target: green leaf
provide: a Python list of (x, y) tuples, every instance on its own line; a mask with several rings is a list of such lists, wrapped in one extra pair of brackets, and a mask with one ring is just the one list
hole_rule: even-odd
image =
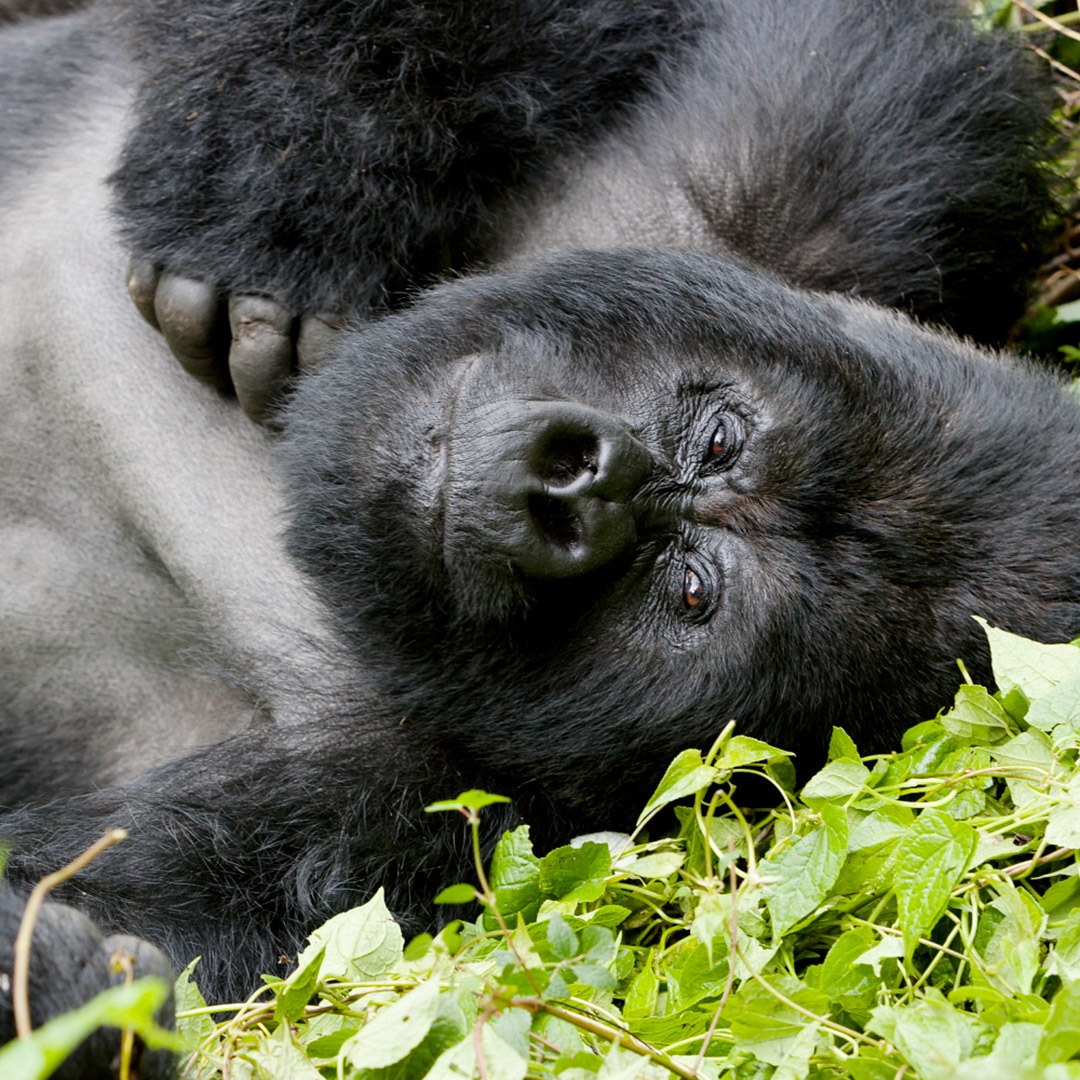
[(841, 728), (833, 726), (829, 744), (827, 757), (828, 761), (842, 760), (861, 761), (856, 745), (850, 736)]
[(999, 895), (984, 910), (980, 926), (994, 918), (989, 936), (980, 949), (984, 962), (984, 972), (991, 984), (1006, 994), (1021, 995), (1030, 993), (1032, 984), (1039, 966), (1039, 937), (1046, 920), (1043, 911), (1029, 894), (1018, 889), (1010, 879), (1004, 877), (993, 884)]
[(971, 1056), (984, 1031), (983, 1026), (975, 1017), (958, 1011), (939, 998), (915, 1002), (907, 1007), (885, 1005), (874, 1009), (868, 1028), (888, 1040), (922, 1080), (950, 1080), (960, 1062)]
[(1005, 694), (1018, 686), (1031, 701), (1037, 699), (1065, 680), (1080, 675), (1080, 649), (1070, 644), (1044, 645), (990, 626), (985, 620), (977, 619), (986, 632), (990, 645), (993, 672), (999, 689)]
[(919, 939), (931, 930), (943, 913), (953, 890), (966, 870), (975, 852), (978, 836), (974, 829), (939, 810), (931, 808), (922, 813), (911, 828), (898, 842), (883, 873), (896, 895), (900, 927), (903, 933), (907, 959), (911, 957)]
[(156, 1024), (155, 1015), (168, 996), (168, 986), (160, 979), (146, 978), (103, 991), (78, 1009), (54, 1018), (35, 1030), (27, 1040), (13, 1040), (0, 1050), (0, 1075), (6, 1080), (44, 1080), (92, 1033), (102, 1026), (131, 1027), (152, 1047), (179, 1048), (179, 1041), (172, 1033), (164, 1031)]
[(801, 792), (802, 800), (812, 807), (827, 801), (846, 801), (868, 786), (870, 779), (870, 771), (860, 762), (852, 761), (845, 758), (831, 762), (810, 779)]
[(953, 708), (939, 719), (945, 731), (962, 739), (986, 743), (1000, 742), (1016, 732), (1009, 717), (998, 701), (994, 699), (984, 687), (964, 684), (957, 692)]
[(1045, 732), (1049, 732), (1061, 725), (1076, 726), (1080, 721), (1080, 675), (1074, 675), (1064, 679), (1059, 683), (1031, 702), (1024, 719), (1028, 724)]
[(735, 736), (729, 740), (717, 762), (718, 766), (723, 769), (741, 768), (754, 763), (783, 761), (792, 757), (791, 753), (780, 749), (760, 740), (745, 736)]
[(344, 1058), (357, 1068), (372, 1069), (391, 1065), (399, 1061), (420, 1044), (431, 1028), (439, 1011), (439, 984), (435, 979), (419, 985), (392, 1004), (383, 1007), (341, 1048)]
[(508, 797), (489, 793), (479, 789), (471, 789), (462, 793), (455, 800), (444, 800), (433, 803), (425, 807), (427, 813), (469, 810), (479, 810), (491, 805), (511, 802)]
[[(540, 861), (534, 854), (527, 825), (523, 825), (502, 835), (496, 845), (492, 858), (489, 880), (496, 898), (496, 906), (504, 918), (510, 918), (521, 912), (528, 921), (535, 918), (542, 897), (540, 883)], [(494, 925), (494, 920), (489, 912), (485, 921), (491, 919), (491, 929)]]
[(626, 993), (623, 1008), (624, 1015), (628, 1018), (642, 1018), (652, 1016), (657, 1004), (660, 984), (653, 967), (654, 950), (648, 949), (645, 954), (643, 966), (634, 977)]
[(250, 1051), (247, 1056), (254, 1066), (257, 1080), (323, 1080), (321, 1073), (310, 1063), (304, 1051), (293, 1040), (288, 1024), (282, 1024), (269, 1037), (260, 1041), (255, 1049)]
[(317, 950), (305, 950), (304, 960), (276, 992), (274, 1016), (277, 1023), (291, 1022), (299, 1018), (315, 992), (326, 950), (321, 948)]
[(446, 887), (437, 894), (433, 902), (442, 905), (450, 905), (471, 903), (476, 900), (478, 893), (475, 886), (463, 882)]
[[(867, 962), (861, 958), (878, 943), (876, 935), (869, 927), (859, 927), (842, 934), (835, 940), (821, 965), (807, 972), (807, 983), (828, 993), (831, 999), (847, 1011), (868, 1010), (874, 1006), (881, 981)], [(817, 971), (812, 982), (811, 971)]]
[[(524, 1080), (528, 1069), (527, 1061), (492, 1029), (491, 1024), (484, 1024), (481, 1033), (481, 1047), (484, 1057), (486, 1080)], [(428, 1073), (425, 1080), (472, 1080), (480, 1074), (477, 1064), (473, 1038), (467, 1038), (442, 1054)]]
[(577, 955), (579, 951), (579, 945), (577, 936), (567, 922), (559, 915), (555, 913), (547, 923), (547, 940), (553, 956), (558, 960), (565, 960)]
[(790, 846), (760, 862), (759, 871), (763, 877), (777, 879), (763, 887), (762, 893), (772, 920), (774, 941), (815, 909), (825, 900), (837, 879), (846, 856), (848, 833), (847, 818), (844, 810), (825, 803), (819, 810), (821, 824), (806, 835), (798, 837)]
[(669, 766), (655, 791), (637, 820), (639, 825), (657, 809), (672, 802), (696, 793), (710, 786), (718, 775), (718, 769), (703, 764), (701, 752), (695, 749), (688, 749), (679, 754)]
[[(194, 1047), (213, 1034), (215, 1027), (214, 1021), (208, 1013), (198, 1011), (205, 1009), (207, 1004), (193, 976), (201, 957), (196, 957), (178, 976), (174, 985), (174, 995), (177, 1026), (177, 1033), (188, 1047)], [(197, 1012), (192, 1016), (184, 1016), (188, 1012)]]
[(1036, 1058), (1036, 1064), (1045, 1067), (1055, 1063), (1068, 1061), (1080, 1052), (1080, 982), (1064, 984), (1053, 998)]
[(543, 892), (558, 899), (568, 901), (594, 901), (602, 896), (606, 886), (606, 881), (611, 872), (611, 862), (610, 851), (605, 844), (587, 842), (580, 847), (566, 846), (556, 848), (540, 861), (539, 882)]
[(308, 945), (298, 959), (298, 971), (306, 968), (313, 954), (324, 953), (319, 972), (319, 982), (332, 978), (343, 980), (359, 980), (386, 975), (402, 958), (404, 941), (400, 930), (386, 906), (381, 887), (366, 904), (334, 916), (310, 936)]
[[(805, 1014), (786, 1005), (757, 982), (747, 982), (731, 999), (723, 1014), (739, 1044), (747, 1048), (761, 1061), (778, 1066), (791, 1054), (797, 1039), (810, 1022)], [(811, 988), (790, 976), (769, 976), (767, 982), (785, 998), (809, 1012), (825, 1018), (828, 1013), (828, 997), (826, 993)]]
[(620, 862), (619, 871), (647, 880), (665, 879), (676, 873), (681, 867), (686, 859), (684, 853), (676, 851), (662, 851), (640, 856), (625, 866)]

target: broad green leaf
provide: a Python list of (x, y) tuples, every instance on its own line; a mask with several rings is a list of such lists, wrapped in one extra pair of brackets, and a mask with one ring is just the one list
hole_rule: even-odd
[(12, 1040), (0, 1050), (0, 1075), (5, 1080), (44, 1080), (56, 1070), (68, 1055), (94, 1031), (105, 1025), (132, 1028), (151, 1046), (178, 1048), (179, 1039), (158, 1027), (154, 1016), (168, 996), (168, 986), (160, 979), (146, 978), (103, 991), (78, 1009), (54, 1018), (35, 1030), (27, 1040)]
[(725, 769), (741, 768), (752, 764), (771, 762), (788, 759), (792, 756), (790, 752), (780, 749), (760, 740), (746, 736), (735, 736), (729, 740), (717, 762), (718, 767)]
[(323, 1080), (321, 1073), (311, 1064), (303, 1050), (294, 1042), (288, 1024), (281, 1024), (269, 1037), (261, 1040), (256, 1048), (248, 1053), (248, 1058), (254, 1066), (257, 1080)]
[(886, 1005), (874, 1009), (868, 1029), (888, 1040), (922, 1080), (950, 1080), (960, 1062), (971, 1056), (984, 1031), (983, 1025), (973, 1016), (959, 1011), (942, 1000), (925, 999), (904, 1007)]
[(755, 1056), (769, 1064), (775, 1065), (776, 1069), (770, 1080), (804, 1080), (809, 1074), (811, 1058), (816, 1049), (820, 1028), (819, 1024), (811, 1022), (806, 1024), (791, 1041), (785, 1040), (784, 1050), (777, 1054), (769, 1053), (760, 1046), (755, 1049)]
[(909, 960), (920, 938), (931, 930), (943, 913), (954, 888), (967, 868), (974, 854), (978, 837), (974, 829), (937, 809), (928, 809), (921, 814), (911, 828), (898, 842), (883, 873), (895, 893), (900, 923)]
[(609, 848), (604, 844), (589, 842), (580, 847), (564, 846), (555, 849), (540, 861), (539, 876), (540, 888), (546, 894), (565, 901), (592, 901), (600, 898), (606, 886), (606, 880), (611, 872), (611, 860)]
[(528, 920), (534, 918), (541, 899), (540, 878), (540, 861), (534, 854), (527, 825), (522, 825), (512, 831), (504, 833), (497, 842), (492, 858), (489, 880), (495, 895), (498, 909), (505, 919), (522, 912)]
[(807, 782), (801, 793), (802, 800), (812, 807), (827, 801), (845, 801), (857, 794), (867, 786), (870, 780), (870, 772), (862, 763), (849, 760), (845, 758), (829, 763)]
[(957, 692), (953, 708), (939, 719), (943, 729), (950, 734), (969, 741), (998, 743), (1016, 732), (1008, 715), (998, 701), (994, 699), (984, 687), (964, 684)]
[[(198, 1011), (206, 1008), (207, 1004), (194, 978), (194, 973), (202, 957), (196, 957), (178, 976), (174, 985), (174, 995), (177, 1029), (177, 1033), (187, 1046), (193, 1047), (212, 1034), (215, 1027), (212, 1017), (208, 1013)], [(196, 1015), (184, 1016), (189, 1011), (196, 1012)]]
[(431, 1028), (439, 1011), (439, 986), (437, 981), (431, 980), (419, 985), (392, 1004), (382, 1007), (343, 1047), (342, 1054), (354, 1067), (368, 1069), (384, 1067), (398, 1062), (420, 1044)]
[(711, 766), (704, 766), (700, 750), (689, 749), (680, 753), (669, 766), (655, 791), (638, 818), (639, 825), (656, 810), (663, 806), (707, 788), (714, 781), (718, 774), (718, 770)]
[[(739, 1045), (748, 1049), (760, 1060), (772, 1065), (779, 1065), (791, 1052), (800, 1034), (810, 1022), (805, 1014), (789, 1007), (756, 982), (747, 982), (731, 999), (723, 1015)], [(784, 997), (812, 1014), (827, 1017), (829, 1004), (827, 993), (808, 987), (789, 975), (772, 975), (766, 980)]]
[[(1080, 722), (1080, 675), (1073, 675), (1065, 679), (1032, 701), (1025, 716), (1026, 722), (1033, 727), (1048, 733), (1062, 724), (1073, 726)], [(1069, 649), (1075, 646), (1064, 646)]]
[(662, 969), (668, 988), (667, 1012), (679, 1012), (689, 1008), (707, 997), (716, 997), (721, 994), (728, 980), (729, 968), (727, 956), (720, 940), (711, 952), (693, 939), (683, 941), (666, 956), (666, 967)]
[(602, 965), (588, 962), (581, 962), (573, 965), (570, 969), (576, 981), (600, 990), (613, 991), (617, 988), (618, 982), (609, 970)]
[(621, 863), (619, 868), (623, 872), (647, 880), (668, 878), (679, 870), (685, 861), (685, 856), (682, 852), (674, 851), (662, 851), (638, 857), (624, 867)]
[(305, 950), (305, 960), (289, 976), (276, 993), (276, 1000), (274, 1012), (275, 1019), (278, 1023), (295, 1021), (303, 1012), (316, 989), (326, 949), (321, 948), (317, 950)]
[(847, 851), (848, 828), (846, 815), (843, 809), (824, 803), (819, 810), (821, 824), (806, 835), (800, 836), (787, 848), (759, 863), (759, 872), (763, 877), (777, 879), (763, 887), (762, 894), (772, 920), (774, 939), (779, 937), (812, 912), (825, 900), (837, 879)]
[(404, 941), (400, 929), (387, 908), (381, 887), (366, 904), (334, 916), (310, 936), (309, 943), (298, 959), (298, 971), (306, 968), (313, 954), (324, 953), (319, 972), (319, 981), (328, 979), (353, 980), (378, 977), (387, 973), (402, 959)]
[(985, 620), (977, 619), (986, 632), (990, 647), (993, 672), (999, 689), (1005, 694), (1015, 687), (1019, 687), (1030, 700), (1034, 701), (1067, 679), (1080, 675), (1080, 648), (1067, 644), (1040, 644), (991, 626)]
[(984, 910), (984, 920), (989, 921), (990, 916), (998, 916), (989, 936), (980, 949), (984, 963), (984, 973), (994, 986), (1006, 994), (1028, 994), (1039, 966), (1039, 938), (1046, 919), (1041, 909), (1025, 891), (1018, 890), (1012, 880), (1006, 878), (993, 883), (999, 894)]
[(558, 960), (565, 960), (577, 955), (579, 951), (579, 942), (577, 936), (567, 922), (559, 915), (555, 913), (547, 923), (547, 941), (553, 956)]
[(827, 757), (828, 761), (842, 760), (860, 761), (860, 756), (855, 743), (843, 728), (833, 727), (829, 744)]
[(882, 980), (862, 957), (877, 944), (877, 935), (868, 927), (859, 927), (840, 935), (832, 945), (822, 964), (808, 970), (805, 981), (813, 987), (827, 992), (833, 1001), (849, 1012), (873, 1008)]
[(875, 975), (880, 976), (882, 962), (888, 959), (899, 959), (905, 956), (905, 944), (901, 937), (890, 935), (883, 935), (880, 941), (857, 957), (856, 962), (870, 967)]
[[(528, 1067), (526, 1060), (493, 1030), (490, 1024), (484, 1024), (481, 1033), (481, 1047), (484, 1057), (485, 1073), (487, 1080), (524, 1080)], [(426, 1076), (425, 1080), (470, 1080), (481, 1075), (477, 1063), (473, 1039), (469, 1037), (442, 1053)]]
[(1044, 1067), (1060, 1062), (1065, 1062), (1080, 1052), (1080, 981), (1063, 985), (1053, 998), (1036, 1057), (1036, 1064)]
[(640, 1018), (652, 1016), (657, 1003), (660, 984), (653, 967), (654, 952), (651, 948), (645, 954), (644, 964), (635, 976), (626, 992), (623, 1009), (624, 1015), (628, 1018)]

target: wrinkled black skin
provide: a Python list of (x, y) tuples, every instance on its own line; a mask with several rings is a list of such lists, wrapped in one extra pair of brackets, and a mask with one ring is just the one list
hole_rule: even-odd
[[(60, 893), (106, 930), (138, 933), (179, 965), (202, 953), (202, 985), (218, 1000), (245, 994), (322, 919), (382, 888), (409, 931), (431, 922), (430, 898), (467, 864), (466, 833), (454, 817), (423, 815), (424, 804), (474, 785), (514, 794), (517, 809), (486, 813), (490, 839), (520, 811), (546, 844), (594, 827), (622, 827), (677, 749), (709, 743), (725, 721), (798, 750), (810, 768), (835, 722), (871, 750), (948, 701), (959, 655), (984, 679), (986, 652), (971, 612), (1048, 641), (1078, 632), (1078, 415), (1054, 379), (1013, 361), (998, 361), (871, 308), (798, 292), (724, 252), (729, 247), (796, 283), (864, 295), (995, 339), (1016, 307), (1038, 235), (1031, 222), (1047, 201), (1033, 148), (1043, 96), (1030, 70), (1003, 41), (973, 37), (919, 1), (845, 10), (841, 34), (882, 33), (883, 77), (839, 92), (828, 79), (794, 82), (747, 159), (717, 161), (717, 176), (741, 175), (718, 227), (717, 258), (656, 253), (584, 254), (444, 287), (407, 312), (348, 335), (325, 373), (302, 381), (281, 454), (293, 486), (292, 548), (352, 643), (358, 671), (378, 684), (325, 701), (325, 721), (235, 737), (118, 786), (5, 815), (0, 830), (16, 842), (0, 897), (0, 940), (13, 939), (24, 887), (117, 825), (133, 834)], [(241, 6), (148, 4), (135, 32), (150, 75), (117, 185), (128, 234), (140, 253), (233, 290), (268, 289), (302, 309), (381, 306), (444, 264), (433, 249), (483, 247), (501, 185), (542, 183), (544, 160), (612, 125), (635, 91), (656, 95), (619, 135), (645, 148), (651, 120), (685, 99), (687, 120), (704, 111), (711, 52), (685, 58), (714, 32), (684, 27), (658, 44), (645, 17), (637, 47), (584, 76), (578, 66), (532, 126), (499, 127), (537, 94), (530, 65), (564, 60), (561, 42), (530, 35), (526, 77), (499, 106), (465, 95), (448, 127), (431, 127), (426, 64), (379, 95), (343, 80), (354, 52), (344, 5), (258, 5), (259, 26), (229, 21)], [(531, 577), (507, 568), (538, 555), (504, 550), (505, 520), (479, 466), (507, 455), (484, 410), (524, 399), (587, 405), (647, 450), (653, 469), (620, 498), (636, 529), (579, 578)], [(355, 132), (402, 109), (408, 120), (381, 151), (395, 161), (431, 149), (433, 163), (402, 179), (372, 236), (356, 211), (386, 197), (351, 166), (369, 150)], [(54, 972), (99, 949), (92, 931), (53, 912), (57, 932), (34, 952)], [(738, 460), (702, 475), (714, 415), (742, 415)], [(797, 71), (802, 45), (785, 65), (750, 34), (732, 54), (739, 74)], [(386, 7), (387, 34), (419, 33), (416, 55), (443, 48), (445, 32), (412, 27), (413, 5)], [(320, 61), (295, 101), (277, 77), (302, 39)], [(59, 1012), (88, 987), (53, 976), (35, 983), (40, 1016)], [(690, 618), (681, 604), (685, 548), (706, 580), (708, 605)], [(443, 431), (459, 462), (452, 485), (432, 481), (433, 435)], [(473, 50), (514, 45), (475, 23), (450, 68), (465, 72)], [(26, 102), (50, 92), (49, 71), (26, 70)], [(581, 4), (571, 11), (661, 13), (661, 6)], [(489, 375), (457, 393), (471, 354)], [(480, 153), (486, 139), (510, 149), (507, 158)], [(458, 160), (457, 130), (475, 131)], [(259, 184), (236, 163), (257, 160)], [(222, 57), (231, 78), (217, 95)], [(921, 32), (900, 34), (909, 13)]]

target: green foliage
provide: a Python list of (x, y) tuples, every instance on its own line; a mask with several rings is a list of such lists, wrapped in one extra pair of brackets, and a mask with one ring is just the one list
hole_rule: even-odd
[[(1080, 879), (1074, 848), (1080, 845), (1080, 648), (1042, 646), (987, 627), (999, 692), (964, 684), (949, 711), (908, 731), (899, 752), (863, 758), (846, 732), (834, 731), (827, 764), (795, 796), (788, 754), (726, 728), (711, 748), (680, 753), (645, 806), (634, 837), (602, 834), (537, 857), (525, 825), (502, 837), (488, 872), (477, 859), (477, 884), (446, 889), (446, 902), (479, 899), (481, 916), (405, 945), (380, 895), (318, 929), (288, 979), (276, 979), (216, 1027), (186, 972), (178, 984), (181, 1032), (196, 1049), (187, 1065), (187, 1077), (383, 1080), (721, 1078), (943, 1078), (1080, 1080)], [(751, 812), (737, 801), (737, 781), (750, 773), (776, 789), (780, 808)], [(478, 816), (491, 797), (472, 792), (429, 809), (460, 811), (478, 852)], [(643, 831), (658, 810), (674, 806), (678, 835), (648, 840)]]
[(177, 1047), (177, 1042), (172, 1034), (159, 1028), (153, 1017), (168, 995), (168, 985), (159, 979), (148, 978), (107, 989), (77, 1010), (49, 1021), (33, 1032), (28, 1039), (12, 1041), (0, 1049), (0, 1075), (6, 1080), (46, 1080), (89, 1035), (104, 1025), (128, 1029), (139, 1035), (149, 1047)]

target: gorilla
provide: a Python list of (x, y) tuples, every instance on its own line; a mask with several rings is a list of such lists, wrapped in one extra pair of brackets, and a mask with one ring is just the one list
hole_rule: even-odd
[[(0, 970), (7, 974), (25, 887), (119, 825), (132, 835), (78, 876), (45, 911), (32, 958), (35, 1024), (107, 980), (105, 935), (137, 934), (140, 963), (154, 971), (201, 954), (200, 983), (216, 999), (245, 993), (320, 921), (382, 888), (409, 929), (430, 921), (430, 897), (463, 872), (465, 830), (422, 806), (474, 785), (514, 796), (487, 824), (493, 833), (522, 815), (545, 843), (626, 822), (678, 749), (710, 742), (725, 722), (795, 750), (810, 769), (838, 723), (869, 751), (949, 702), (961, 656), (976, 679), (989, 679), (987, 649), (972, 615), (1051, 642), (1080, 632), (1080, 410), (1058, 377), (909, 317), (998, 341), (1021, 301), (1049, 197), (1037, 142), (1046, 104), (1041, 82), (1008, 40), (974, 33), (946, 0), (768, 2), (522, 1), (505, 29), (500, 6), (439, 2), (263, 5), (145, 0), (19, 23), (0, 34), (0, 304), (5, 330), (0, 348), (0, 731), (0, 832), (13, 840), (0, 899)], [(292, 388), (272, 431), (252, 423), (218, 387), (228, 382), (253, 416), (274, 408), (309, 321), (329, 313), (351, 322)], [(95, 1042), (68, 1066), (70, 1076), (109, 1076), (110, 1047)], [(257, 299), (271, 333), (228, 336)], [(0, 980), (0, 1034), (12, 1034), (9, 980)], [(122, 270), (133, 252), (132, 294), (164, 338), (130, 305)], [(167, 1075), (169, 1061), (145, 1060), (144, 1076)], [(204, 382), (166, 360), (169, 345)]]

